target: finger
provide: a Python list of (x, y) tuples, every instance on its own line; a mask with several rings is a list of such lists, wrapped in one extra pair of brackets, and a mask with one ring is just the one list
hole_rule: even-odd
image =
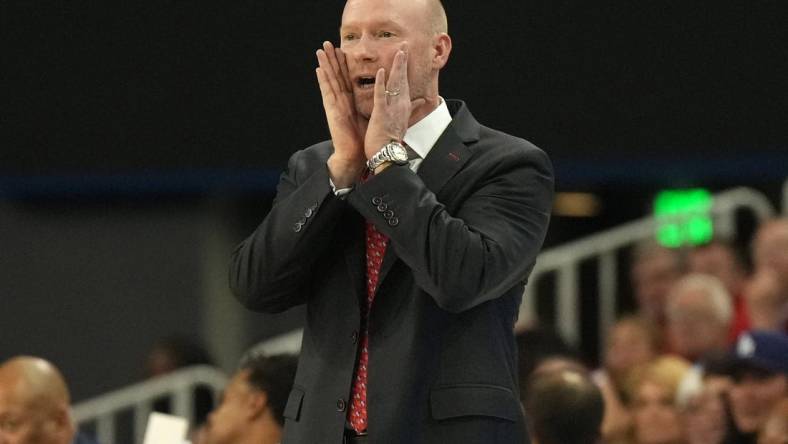
[(380, 106), (385, 106), (387, 103), (387, 99), (385, 81), (385, 77), (386, 77), (384, 68), (379, 68), (376, 74), (374, 87), (373, 112)]
[(387, 88), (391, 91), (398, 91), (402, 93), (408, 92), (403, 88), (407, 88), (407, 55), (401, 50), (397, 52), (397, 53), (394, 59), (387, 84)]
[(344, 53), (341, 48), (337, 48), (336, 51), (337, 58), (341, 72), (341, 76), (344, 81), (348, 91), (352, 91), (352, 82), (350, 78), (346, 57)]
[(316, 73), (320, 90), (324, 105), (331, 104), (334, 99), (334, 94), (325, 73), (325, 70), (321, 68), (316, 68)]
[[(330, 41), (325, 41), (323, 44), (323, 49), (326, 54), (328, 62), (333, 72), (335, 78), (340, 79), (341, 77), (341, 72), (337, 58), (335, 49), (333, 45)], [(344, 82), (338, 82), (338, 85), (341, 87), (340, 91), (344, 90)]]
[(318, 50), (317, 54), (320, 67), (324, 74), (330, 86), (333, 90), (334, 94), (339, 94), (342, 92), (342, 88), (337, 78), (336, 73), (331, 65), (327, 55), (324, 50)]

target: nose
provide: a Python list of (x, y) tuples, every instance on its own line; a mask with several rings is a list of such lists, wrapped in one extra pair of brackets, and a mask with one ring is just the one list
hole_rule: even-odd
[(368, 36), (362, 36), (354, 41), (343, 45), (341, 49), (356, 62), (366, 63), (373, 62), (378, 59), (378, 52), (375, 44)]

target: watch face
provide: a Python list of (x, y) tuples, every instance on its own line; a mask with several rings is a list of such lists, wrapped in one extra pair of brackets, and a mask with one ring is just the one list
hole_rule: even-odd
[(388, 144), (389, 148), (389, 153), (391, 154), (393, 162), (402, 163), (406, 163), (408, 160), (408, 154), (405, 148), (401, 145), (397, 143)]

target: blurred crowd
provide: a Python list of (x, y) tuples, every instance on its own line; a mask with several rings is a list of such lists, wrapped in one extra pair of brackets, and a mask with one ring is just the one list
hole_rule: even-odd
[[(758, 228), (748, 252), (721, 238), (687, 250), (668, 249), (651, 242), (636, 246), (631, 263), (631, 280), (638, 310), (619, 318), (606, 334), (606, 343), (599, 368), (590, 369), (560, 337), (548, 328), (537, 327), (518, 334), (521, 398), (533, 444), (737, 444), (741, 443), (788, 444), (788, 218), (768, 221)], [(252, 355), (244, 358), (217, 402), (208, 391), (195, 391), (195, 422), (191, 440), (195, 444), (279, 444), (284, 423), (283, 414), (296, 372), (296, 355)], [(78, 431), (70, 414), (70, 397), (66, 381), (54, 365), (39, 357), (19, 356), (0, 363), (0, 444), (94, 444), (93, 440)], [(190, 365), (211, 364), (209, 354), (186, 338), (168, 338), (156, 343), (145, 360), (146, 376), (152, 378)], [(154, 401), (155, 410), (167, 412), (170, 407), (167, 398)]]
[[(621, 316), (608, 331), (600, 369), (587, 369), (571, 349), (549, 330), (537, 328), (520, 334), (522, 399), (538, 395), (529, 392), (545, 367), (569, 368), (593, 383), (604, 401), (604, 411), (596, 439), (549, 438), (536, 441), (540, 444), (594, 442), (614, 444), (788, 444), (788, 218), (766, 221), (757, 230), (748, 251), (722, 239), (686, 249), (669, 249), (650, 241), (635, 247), (631, 263), (630, 276), (637, 309), (634, 313)], [(529, 404), (537, 411), (548, 403), (543, 401)], [(571, 422), (556, 430), (573, 428)]]

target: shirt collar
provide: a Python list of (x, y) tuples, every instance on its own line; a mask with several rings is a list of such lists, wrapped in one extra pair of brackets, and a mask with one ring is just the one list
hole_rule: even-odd
[(416, 123), (407, 130), (403, 140), (408, 147), (410, 147), (422, 160), (426, 157), (441, 135), (451, 122), (452, 118), (445, 101), (441, 97), (439, 106), (429, 114)]

